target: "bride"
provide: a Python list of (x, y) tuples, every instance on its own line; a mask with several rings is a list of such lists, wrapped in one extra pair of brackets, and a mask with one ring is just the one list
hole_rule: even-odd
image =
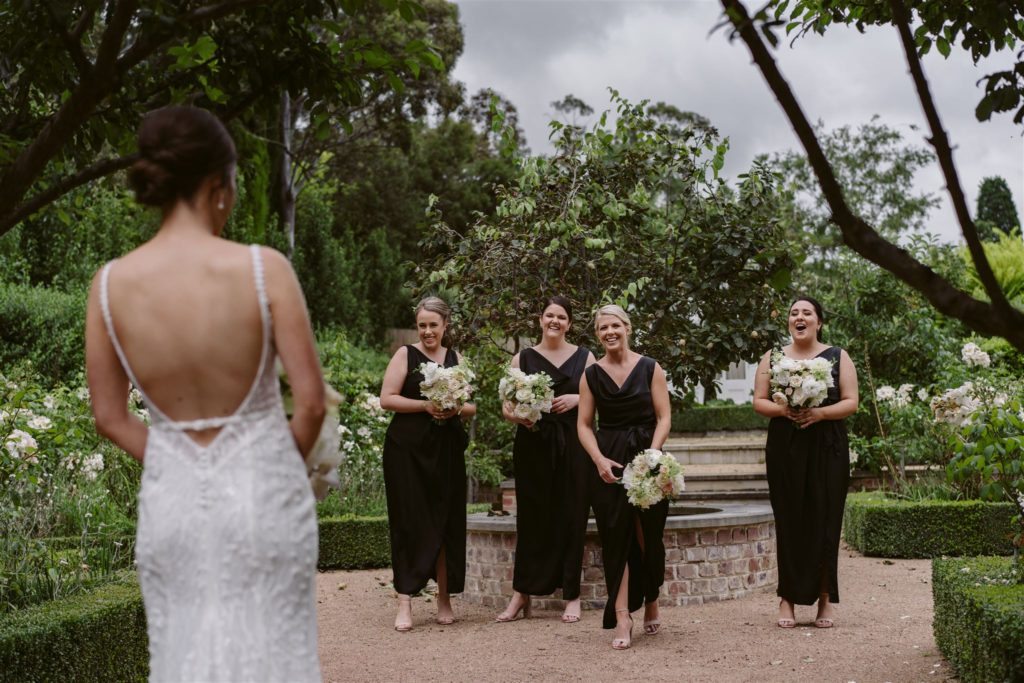
[[(128, 174), (139, 203), (162, 209), (160, 229), (150, 241), (103, 268), (93, 280), (87, 311), (86, 362), (97, 430), (144, 464), (139, 500), (136, 557), (147, 618), (151, 681), (320, 681), (316, 646), (315, 577), (318, 547), (315, 508), (302, 457), (315, 443), (325, 411), (324, 385), (302, 293), (288, 261), (274, 250), (239, 245), (219, 237), (235, 201), (235, 147), (225, 127), (209, 112), (192, 107), (168, 107), (146, 115), (139, 132), (139, 159)], [(294, 414), (289, 423), (282, 408), (275, 363), (279, 355), (294, 391)], [(127, 411), (127, 398), (132, 385), (142, 394), (153, 423), (148, 426)]]

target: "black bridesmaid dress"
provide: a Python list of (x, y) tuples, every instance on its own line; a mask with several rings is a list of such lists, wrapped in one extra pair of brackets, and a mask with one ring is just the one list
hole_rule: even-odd
[[(645, 603), (658, 600), (660, 588), (664, 581), (665, 553), (663, 534), (668, 511), (667, 499), (645, 510), (630, 504), (624, 487), (619, 483), (608, 484), (601, 480), (595, 466), (591, 464), (591, 500), (601, 540), (604, 571), (608, 596), (603, 617), (603, 628), (610, 629), (616, 626), (615, 603), (623, 572), (628, 564), (628, 607), (631, 612), (640, 609)], [(625, 466), (640, 452), (651, 447), (656, 420), (651, 393), (651, 386), (656, 365), (654, 359), (644, 356), (638, 362), (620, 388), (597, 363), (586, 369), (588, 387), (594, 396), (598, 426), (595, 433), (601, 454)], [(637, 538), (638, 524), (642, 539)]]
[[(829, 602), (839, 603), (837, 572), (839, 543), (845, 500), (849, 484), (849, 447), (845, 423), (841, 420), (823, 420), (802, 429), (786, 417), (775, 417), (769, 423), (766, 451), (766, 462), (770, 499), (775, 519), (778, 563), (778, 596), (796, 604), (811, 605), (817, 601), (822, 590), (822, 571), (826, 571)], [(831, 347), (818, 355), (831, 361), (834, 384), (822, 406), (832, 405), (839, 401), (839, 364), (841, 352), (840, 347)]]
[[(438, 425), (426, 412), (395, 413), (387, 431), (383, 451), (383, 468), (386, 491), (394, 586), (397, 593), (411, 595), (420, 592), (431, 578), (436, 579), (436, 563), (442, 544), (445, 550), (448, 588), (450, 593), (460, 593), (464, 590), (466, 559), (466, 485), (465, 450), (468, 442), (460, 417), (453, 417)], [(419, 389), (423, 377), (417, 367), (430, 360), (414, 346), (407, 345), (408, 368), (400, 395), (407, 398), (425, 400)], [(450, 349), (446, 352), (444, 367), (451, 367), (458, 363), (457, 353)]]
[[(527, 595), (548, 595), (561, 587), (563, 600), (573, 600), (579, 597), (584, 543), (589, 509), (588, 481), (593, 465), (579, 442), (576, 426), (578, 409), (558, 414), (544, 413), (533, 430), (520, 425), (515, 436), (513, 459), (517, 504), (517, 540), (513, 581), (514, 590)], [(555, 396), (578, 393), (580, 380), (590, 353), (588, 349), (580, 347), (558, 368), (534, 349), (528, 348), (520, 352), (520, 369), (527, 374), (543, 372), (552, 377)]]

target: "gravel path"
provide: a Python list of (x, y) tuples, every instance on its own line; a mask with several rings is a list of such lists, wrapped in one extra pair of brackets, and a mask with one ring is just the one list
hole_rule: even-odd
[(662, 608), (662, 633), (645, 638), (638, 622), (631, 650), (620, 652), (610, 650), (611, 631), (601, 630), (598, 613), (586, 610), (579, 624), (562, 625), (559, 612), (538, 612), (529, 620), (506, 624), (493, 623), (494, 611), (453, 599), (459, 622), (446, 628), (433, 623), (434, 603), (414, 599), (414, 630), (399, 634), (392, 629), (395, 604), (390, 569), (324, 573), (318, 577), (320, 656), (325, 681), (657, 681), (817, 681), (898, 682), (955, 680), (936, 648), (932, 634), (931, 561), (866, 558), (844, 547), (840, 554), (840, 588), (843, 601), (837, 608), (835, 629), (820, 630), (813, 627), (814, 607), (797, 607), (798, 628), (783, 631), (774, 625), (776, 602), (773, 591), (705, 606)]

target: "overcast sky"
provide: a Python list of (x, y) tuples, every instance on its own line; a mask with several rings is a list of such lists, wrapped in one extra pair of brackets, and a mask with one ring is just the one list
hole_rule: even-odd
[[(457, 0), (465, 35), (465, 50), (453, 74), (473, 93), (484, 86), (494, 89), (515, 103), (532, 152), (550, 153), (547, 124), (555, 112), (549, 104), (571, 92), (599, 112), (608, 107), (608, 86), (614, 87), (629, 100), (663, 101), (706, 116), (732, 144), (725, 172), (731, 176), (744, 171), (755, 155), (797, 148), (797, 139), (742, 43), (729, 44), (724, 31), (709, 33), (721, 15), (717, 0)], [(790, 48), (786, 42), (775, 55), (810, 120), (822, 120), (828, 128), (865, 123), (878, 113), (884, 123), (901, 130), (913, 142), (924, 144), (924, 120), (894, 29), (874, 29), (863, 35), (851, 28), (836, 26), (823, 37), (807, 36)], [(973, 113), (981, 93), (974, 83), (985, 74), (1012, 65), (1012, 55), (1004, 54), (976, 66), (958, 46), (947, 61), (934, 51), (924, 59), (925, 70), (955, 152), (962, 183), (973, 213), (979, 184), (983, 177), (1000, 174), (1009, 182), (1019, 213), (1024, 199), (1024, 148), (1020, 128), (1012, 123), (1012, 115), (999, 115), (987, 123), (977, 123)], [(936, 166), (918, 177), (919, 189), (941, 194), (945, 203), (932, 214), (931, 230), (947, 241), (959, 241), (959, 230), (943, 190), (943, 181)]]

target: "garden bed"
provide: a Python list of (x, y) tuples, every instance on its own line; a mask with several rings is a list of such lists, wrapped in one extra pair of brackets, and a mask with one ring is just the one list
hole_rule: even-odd
[(768, 419), (756, 413), (750, 403), (739, 405), (699, 406), (688, 408), (673, 407), (671, 431), (688, 433), (699, 432), (734, 431), (762, 430), (767, 428)]
[(94, 681), (144, 681), (148, 673), (148, 647), (142, 599), (134, 572), (126, 571), (98, 588), (63, 599), (40, 604), (0, 617), (0, 682)]
[(1024, 584), (1016, 583), (1012, 575), (1012, 558), (978, 557), (961, 559), (935, 559), (932, 566), (934, 610), (933, 628), (936, 642), (943, 654), (953, 664), (963, 683), (999, 681), (1024, 681)]
[(387, 517), (356, 517), (324, 518), (319, 520), (319, 555), (318, 568), (322, 570), (335, 569), (359, 569), (385, 567), (390, 566), (390, 543)]
[(1007, 555), (1012, 553), (1012, 518), (1015, 510), (1011, 504), (979, 501), (945, 501), (941, 500), (907, 501), (892, 498), (880, 493), (858, 493), (847, 496), (843, 535), (848, 545), (869, 556), (900, 558), (927, 558), (943, 556)]

